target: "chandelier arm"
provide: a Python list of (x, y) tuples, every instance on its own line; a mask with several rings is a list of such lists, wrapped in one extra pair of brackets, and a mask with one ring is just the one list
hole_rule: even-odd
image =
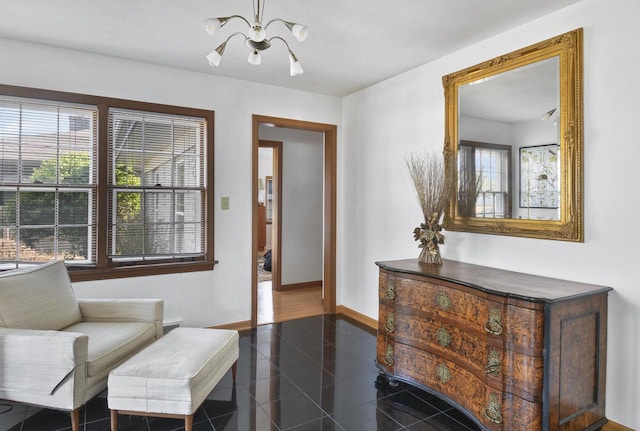
[(232, 34), (213, 51), (206, 56), (207, 60), (208, 60), (210, 65), (218, 67), (222, 59), (226, 46), (230, 39), (237, 35), (240, 35), (244, 37), (245, 41), (249, 38), (241, 32), (236, 32)]
[(282, 22), (286, 24), (288, 22), (283, 19), (279, 18), (275, 18), (273, 19), (272, 19), (266, 24), (264, 28), (267, 29), (272, 23), (277, 22)]
[(299, 75), (305, 73), (298, 59), (292, 51), (289, 46), (286, 40), (279, 36), (275, 36), (267, 40), (271, 43), (272, 40), (277, 39), (284, 43), (288, 51), (290, 62), (290, 75), (293, 76)]
[(267, 40), (270, 42), (275, 39), (277, 39), (281, 41), (285, 44), (288, 51), (292, 51), (291, 50), (289, 46), (289, 45), (285, 39), (279, 36), (274, 36)]
[(247, 26), (251, 27), (251, 24), (247, 19), (240, 15), (233, 15), (226, 18), (227, 21), (233, 18), (239, 18), (244, 21), (247, 25)]
[(225, 17), (209, 18), (205, 20), (205, 22), (209, 20), (213, 20), (211, 21), (218, 20), (220, 23), (220, 27), (224, 26), (229, 21), (234, 18), (239, 18), (245, 22), (248, 26), (251, 26), (251, 24), (247, 19), (240, 15), (230, 15), (232, 16)]
[(241, 32), (235, 32), (228, 36), (224, 43), (225, 44), (232, 38), (237, 35), (239, 35), (243, 36), (245, 41), (250, 38), (243, 33)]
[[(264, 26), (265, 30), (273, 23), (276, 22), (281, 22), (289, 31), (293, 31), (293, 26), (297, 24), (293, 22), (285, 20), (281, 18), (276, 18), (272, 19)], [(298, 24), (300, 25), (302, 25), (303, 24)]]

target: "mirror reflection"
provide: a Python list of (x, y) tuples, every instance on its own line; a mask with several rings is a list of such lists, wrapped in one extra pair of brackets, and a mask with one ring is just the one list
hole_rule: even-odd
[(582, 28), (569, 32), (450, 74), (443, 77), (445, 96), (445, 141), (444, 154), (447, 173), (458, 180), (457, 194), (451, 200), (444, 223), (447, 230), (583, 242), (582, 149)]
[(558, 150), (559, 86), (559, 56), (548, 59), (460, 86), (458, 93), (458, 170), (459, 174), (458, 191), (458, 215), (466, 217), (560, 220), (559, 206), (561, 187), (559, 181), (561, 170)]

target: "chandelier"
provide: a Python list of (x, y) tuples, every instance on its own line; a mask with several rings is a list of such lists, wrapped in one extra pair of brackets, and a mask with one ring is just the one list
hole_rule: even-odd
[(299, 61), (290, 48), (286, 40), (279, 36), (267, 37), (266, 29), (274, 22), (280, 22), (300, 41), (304, 41), (308, 35), (308, 28), (304, 25), (277, 18), (268, 21), (266, 25), (262, 24), (263, 20), (264, 4), (265, 0), (253, 0), (253, 23), (239, 15), (234, 15), (226, 17), (209, 18), (204, 21), (204, 25), (206, 30), (210, 35), (214, 35), (218, 30), (227, 24), (231, 19), (236, 18), (244, 21), (248, 27), (248, 35), (242, 32), (236, 32), (228, 36), (226, 40), (210, 53), (206, 57), (210, 65), (218, 67), (221, 61), (226, 46), (230, 39), (236, 36), (243, 36), (245, 44), (250, 51), (248, 61), (250, 64), (257, 65), (261, 64), (261, 52), (271, 47), (272, 41), (278, 40), (284, 43), (289, 53), (290, 65), (290, 75), (295, 76), (304, 73)]

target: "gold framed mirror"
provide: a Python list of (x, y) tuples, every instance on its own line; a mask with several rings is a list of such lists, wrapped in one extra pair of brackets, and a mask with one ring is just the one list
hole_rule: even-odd
[(444, 158), (447, 172), (457, 178), (457, 192), (451, 200), (444, 223), (447, 230), (548, 239), (583, 242), (583, 173), (582, 28), (561, 35), (442, 77), (445, 94), (445, 135)]

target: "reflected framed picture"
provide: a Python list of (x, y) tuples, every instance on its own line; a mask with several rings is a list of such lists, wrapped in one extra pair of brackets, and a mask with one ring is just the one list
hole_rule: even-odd
[(520, 208), (549, 208), (554, 209), (558, 208), (560, 195), (559, 186), (559, 168), (560, 160), (559, 147), (556, 143), (537, 146), (521, 147), (519, 151), (520, 171), (520, 191), (519, 204)]

